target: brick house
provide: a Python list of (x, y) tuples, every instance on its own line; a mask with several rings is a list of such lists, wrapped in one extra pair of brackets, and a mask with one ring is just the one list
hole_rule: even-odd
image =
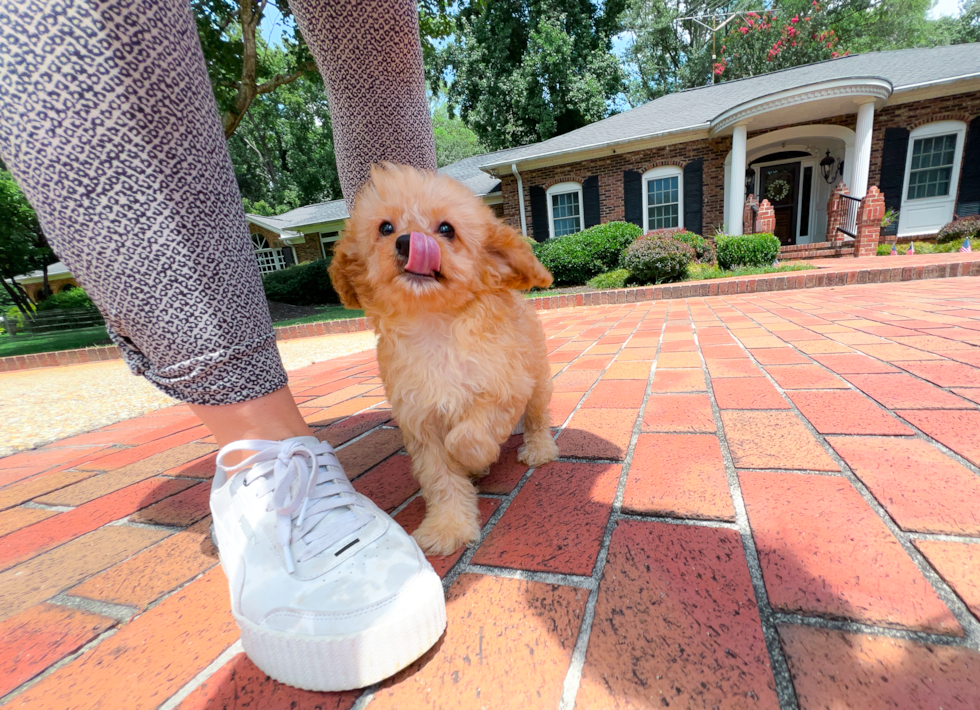
[(671, 94), (634, 109), (540, 143), (486, 157), (479, 167), (500, 179), (503, 219), (539, 241), (614, 220), (627, 220), (648, 229), (680, 227), (703, 234), (742, 234), (744, 205), (750, 193), (769, 200), (775, 212), (775, 232), (785, 247), (826, 241), (828, 203), (835, 186), (843, 180), (851, 196), (863, 198), (871, 185), (880, 187), (886, 206), (900, 212), (900, 219), (885, 233), (904, 237), (932, 235), (955, 215), (977, 214), (980, 203), (980, 43), (957, 46), (863, 54)]
[[(274, 217), (264, 217), (250, 214), (246, 215), (260, 271), (267, 273), (297, 263), (329, 257), (349, 215), (344, 200), (335, 200), (298, 208)], [(465, 159), (439, 170), (466, 185), (495, 211), (498, 217), (503, 217), (503, 198), (501, 192), (501, 181), (480, 169), (481, 163), (489, 159), (501, 160), (520, 149), (512, 149)]]

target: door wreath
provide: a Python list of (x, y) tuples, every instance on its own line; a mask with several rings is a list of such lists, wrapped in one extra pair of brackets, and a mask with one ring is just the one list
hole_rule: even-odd
[(770, 200), (770, 202), (778, 202), (785, 198), (788, 194), (790, 189), (789, 185), (785, 180), (777, 179), (768, 183), (766, 191), (766, 198)]

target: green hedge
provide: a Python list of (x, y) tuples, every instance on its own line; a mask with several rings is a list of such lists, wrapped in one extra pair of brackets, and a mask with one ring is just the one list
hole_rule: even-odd
[(764, 233), (747, 235), (731, 236), (720, 235), (716, 238), (717, 258), (718, 264), (724, 269), (731, 269), (741, 266), (755, 266), (760, 267), (772, 265), (778, 257), (780, 242), (773, 234)]
[(626, 269), (616, 269), (599, 275), (591, 279), (587, 285), (592, 288), (597, 289), (617, 289), (624, 288), (627, 280), (630, 278), (630, 272)]
[(83, 289), (79, 288), (74, 289), (56, 294), (53, 294), (37, 305), (37, 311), (43, 311), (57, 309), (86, 309), (95, 307), (93, 302)]
[(682, 279), (686, 273), (687, 268), (695, 259), (694, 249), (686, 243), (669, 235), (649, 235), (635, 241), (627, 250), (623, 259), (624, 265), (631, 275), (631, 281), (641, 284), (655, 283), (657, 284)]
[(341, 302), (333, 288), (326, 270), (330, 262), (328, 259), (321, 259), (265, 274), (262, 278), (264, 290), (268, 300), (299, 306), (335, 304)]
[(624, 249), (634, 242), (642, 233), (641, 227), (625, 222), (613, 222), (595, 226), (581, 232), (547, 240), (534, 248), (538, 258), (554, 277), (556, 286), (584, 284), (594, 277), (618, 267)]

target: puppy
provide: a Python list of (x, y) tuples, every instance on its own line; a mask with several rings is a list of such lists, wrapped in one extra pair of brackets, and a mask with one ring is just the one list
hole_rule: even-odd
[(484, 476), (523, 415), (524, 439), (517, 459), (531, 467), (556, 459), (558, 451), (550, 430), (548, 407), (553, 388), (542, 325), (520, 291), (552, 284), (552, 278), (517, 231), (501, 223), (466, 187), (444, 175), (391, 164), (373, 167), (370, 181), (360, 192), (328, 270), (335, 289), (347, 308), (362, 308), (379, 337), (377, 354), (381, 376), (427, 507), (426, 517), (413, 535), (426, 553), (447, 554), (479, 538), (477, 495), (471, 477)]

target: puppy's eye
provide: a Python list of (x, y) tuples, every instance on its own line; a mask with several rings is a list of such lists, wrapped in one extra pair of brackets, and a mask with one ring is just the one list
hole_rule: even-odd
[(388, 236), (390, 235), (395, 231), (393, 226), (390, 222), (386, 221), (381, 224), (379, 228), (379, 232), (381, 236)]
[(439, 233), (443, 236), (448, 240), (454, 239), (455, 235), (455, 231), (452, 225), (447, 222), (442, 222), (438, 229)]

